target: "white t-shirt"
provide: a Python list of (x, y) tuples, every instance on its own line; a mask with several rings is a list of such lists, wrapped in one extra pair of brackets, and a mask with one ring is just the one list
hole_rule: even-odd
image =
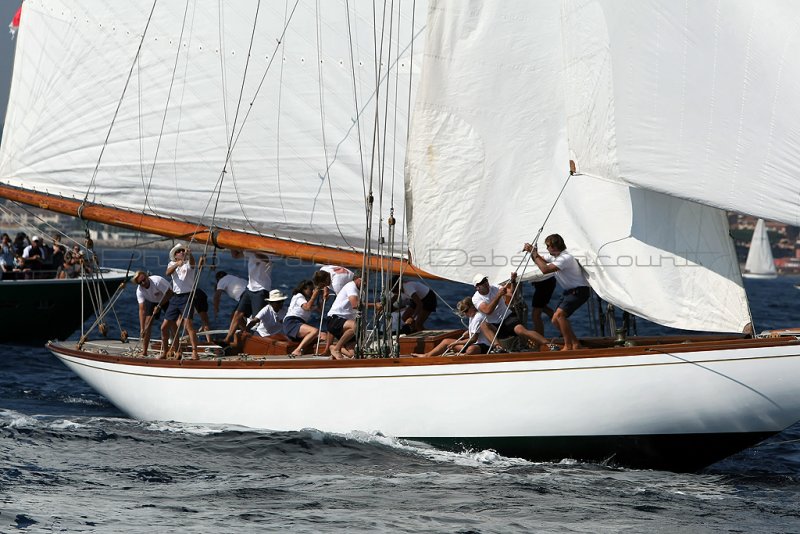
[(143, 303), (146, 301), (157, 303), (159, 303), (170, 288), (170, 283), (164, 278), (156, 275), (148, 276), (150, 283), (150, 288), (145, 288), (140, 285), (137, 286), (136, 295), (138, 303)]
[[(505, 298), (503, 296), (499, 301), (494, 311), (487, 316), (487, 321), (491, 324), (499, 324), (510, 312), (505, 302)], [(483, 302), (488, 304), (500, 291), (500, 287), (491, 284), (489, 291), (486, 295), (482, 295), (477, 291), (473, 294), (472, 301), (476, 309), (480, 310), (480, 306)]]
[[(256, 327), (256, 331), (261, 337), (265, 337), (277, 334), (283, 332), (282, 313), (276, 313), (273, 307), (268, 303), (256, 314), (255, 318), (260, 320)], [(285, 308), (281, 308), (281, 312), (285, 312)]]
[(468, 331), (471, 338), (477, 331), (478, 335), (476, 343), (481, 344), (490, 345), (491, 341), (486, 337), (480, 328), (481, 324), (485, 316), (482, 312), (478, 312), (469, 320)]
[(339, 293), (337, 293), (336, 298), (328, 313), (328, 316), (338, 315), (347, 319), (354, 319), (356, 316), (356, 310), (353, 309), (349, 299), (350, 296), (359, 296), (359, 290), (353, 280), (344, 286)]
[(351, 271), (343, 267), (330, 265), (325, 265), (319, 270), (329, 273), (331, 277), (331, 284), (329, 287), (336, 294), (340, 293), (342, 289), (345, 285), (353, 280), (354, 273)]
[(230, 298), (238, 302), (247, 285), (247, 281), (234, 275), (227, 274), (217, 282), (216, 289), (218, 290), (225, 291)]
[(28, 245), (23, 251), (22, 258), (28, 258), (32, 256), (39, 255), (42, 260), (44, 259), (46, 254), (43, 247), (36, 247), (33, 245)]
[(271, 278), (272, 262), (257, 257), (255, 253), (245, 251), (244, 255), (248, 260), (248, 280), (247, 289), (254, 292), (264, 290), (270, 291), (271, 287)]
[(292, 317), (292, 316), (301, 318), (303, 321), (308, 322), (311, 316), (311, 310), (306, 310), (301, 307), (308, 302), (305, 296), (301, 292), (297, 292), (292, 298), (287, 312), (285, 317)]
[(414, 281), (402, 281), (402, 295), (410, 300), (415, 293), (420, 299), (421, 299), (426, 297), (431, 290), (428, 286), (420, 282)]
[(555, 265), (559, 270), (555, 272), (556, 280), (563, 290), (569, 290), (577, 287), (589, 285), (576, 259), (564, 249), (558, 256), (553, 256), (547, 253), (541, 255), (547, 263)]
[[(183, 265), (177, 267), (173, 272), (171, 276), (172, 280), (172, 291), (176, 294), (190, 293), (193, 287), (195, 279), (195, 269), (190, 265), (188, 261), (184, 261)], [(177, 264), (178, 263), (173, 261), (168, 264), (168, 269)]]

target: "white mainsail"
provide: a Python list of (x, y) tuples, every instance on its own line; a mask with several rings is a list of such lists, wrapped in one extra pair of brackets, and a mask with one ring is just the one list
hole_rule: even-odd
[[(134, 2), (27, 0), (24, 5), (8, 111), (0, 153), (0, 176), (5, 183), (82, 200), (89, 190), (88, 201), (210, 225), (215, 210), (215, 226), (336, 247), (363, 249), (367, 184), (372, 178), (375, 203), (385, 219), (394, 198), (395, 216), (403, 220), (402, 171), (412, 64), (411, 45), (424, 23), (424, 2), (414, 17), (413, 2), (397, 3), (393, 12), (371, 3), (338, 1)], [(218, 205), (213, 193), (222, 182)], [(226, 161), (231, 139), (234, 145), (230, 161)]]
[(775, 278), (777, 273), (764, 219), (758, 219), (753, 234), (745, 265), (745, 270), (744, 277)]
[[(521, 244), (532, 239), (546, 219), (540, 246), (548, 233), (560, 233), (587, 271), (591, 285), (602, 298), (636, 314), (665, 325), (696, 330), (741, 331), (751, 320), (724, 212), (654, 191), (632, 188), (608, 179), (582, 175), (568, 179), (568, 161), (575, 158), (580, 165), (596, 152), (613, 154), (615, 147), (592, 137), (598, 129), (591, 122), (601, 112), (593, 107), (606, 88), (597, 84), (597, 76), (576, 76), (582, 55), (573, 42), (594, 37), (581, 26), (569, 24), (572, 4), (521, 1), (497, 3), (436, 2), (429, 15), (426, 52), (407, 158), (410, 243), (415, 264), (432, 273), (467, 282), (477, 272), (485, 272), (497, 281), (505, 278), (522, 257)], [(564, 194), (555, 202), (564, 183)]]

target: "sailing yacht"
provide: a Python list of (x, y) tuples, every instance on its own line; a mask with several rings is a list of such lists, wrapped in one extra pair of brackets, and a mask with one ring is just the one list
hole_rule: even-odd
[(800, 420), (800, 330), (788, 329), (755, 336), (724, 209), (798, 225), (798, 148), (794, 128), (800, 67), (790, 60), (799, 38), (795, 25), (800, 8), (787, 2), (734, 3), (601, 0), (401, 3), (325, 2), (127, 2), (27, 0), (22, 13), (8, 115), (0, 148), (0, 196), (105, 223), (195, 241), (194, 251), (219, 247), (257, 250), (319, 262), (467, 282), (479, 271), (495, 282), (532, 273), (521, 245), (557, 231), (584, 268), (594, 292), (618, 308), (667, 326), (712, 333), (645, 338), (582, 340), (588, 349), (411, 359), (403, 347), (436, 343), (438, 333), (400, 339), (399, 349), (349, 360), (280, 354), (229, 358), (213, 353), (198, 361), (145, 359), (127, 342), (50, 343), (49, 350), (120, 409), (138, 419), (235, 424), (276, 430), (373, 431), (450, 447), (493, 448), (501, 453), (551, 461), (567, 457), (677, 470), (697, 469), (767, 438)]
[(745, 265), (745, 269), (743, 273), (743, 277), (757, 279), (773, 279), (777, 277), (777, 273), (765, 224), (764, 219), (758, 219), (752, 238)]

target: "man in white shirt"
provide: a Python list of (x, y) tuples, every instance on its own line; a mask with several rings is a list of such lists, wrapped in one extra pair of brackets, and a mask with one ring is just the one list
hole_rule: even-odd
[[(326, 353), (334, 338), (338, 338), (336, 345), (330, 349), (332, 359), (339, 359), (352, 355), (345, 353), (345, 348), (355, 335), (357, 313), (361, 305), (360, 297), (361, 277), (360, 272), (355, 272), (352, 281), (342, 287), (328, 313), (323, 330), (326, 334)], [(373, 307), (379, 312), (383, 307), (378, 303), (364, 303), (368, 307)]]
[[(247, 324), (244, 329), (234, 334), (234, 343), (229, 346), (226, 350), (226, 354), (232, 354), (242, 352), (246, 343), (248, 338), (255, 336), (256, 338), (271, 337), (285, 341), (289, 341), (283, 332), (283, 320), (286, 314), (286, 310), (283, 305), (287, 297), (278, 289), (270, 291), (266, 300), (266, 305), (260, 309)], [(255, 326), (255, 332), (250, 334), (250, 330)]]
[(516, 335), (525, 339), (531, 344), (540, 348), (546, 346), (547, 342), (543, 336), (535, 331), (529, 330), (522, 325), (514, 312), (506, 304), (505, 297), (511, 297), (517, 273), (512, 273), (510, 283), (499, 286), (490, 284), (486, 275), (478, 274), (474, 276), (473, 281), (476, 291), (472, 297), (472, 301), (476, 309), (486, 316), (485, 322), (497, 333), (497, 338), (502, 339)]
[[(170, 299), (170, 303), (165, 314), (165, 319), (162, 325), (162, 346), (167, 347), (169, 332), (173, 330), (179, 331), (175, 339), (175, 346), (180, 336), (179, 327), (184, 327), (189, 337), (192, 348), (192, 359), (199, 359), (197, 336), (193, 323), (194, 306), (189, 304), (194, 288), (196, 272), (194, 258), (191, 253), (186, 247), (179, 243), (170, 250), (170, 262), (165, 273), (172, 278), (172, 288), (173, 295)], [(173, 351), (172, 346), (166, 355)]]
[(552, 322), (561, 332), (564, 339), (564, 346), (561, 350), (571, 350), (580, 348), (579, 344), (569, 321), (571, 314), (587, 301), (591, 292), (588, 282), (576, 259), (566, 251), (566, 246), (562, 237), (558, 234), (551, 234), (545, 240), (548, 253), (540, 255), (535, 246), (525, 242), (523, 249), (531, 254), (534, 262), (544, 274), (555, 273), (556, 280), (563, 290), (562, 298), (552, 318)]
[(247, 280), (231, 274), (229, 274), (225, 271), (218, 271), (216, 274), (216, 282), (215, 291), (213, 299), (213, 306), (215, 317), (219, 312), (219, 306), (222, 294), (227, 294), (229, 298), (238, 303), (247, 286)]
[(234, 333), (240, 326), (240, 322), (261, 310), (265, 305), (271, 286), (272, 261), (267, 253), (244, 252), (244, 256), (248, 261), (248, 283), (246, 289), (241, 295), (239, 303), (230, 323), (229, 330), (224, 341), (229, 344), (233, 339)]
[(430, 314), (437, 310), (437, 298), (435, 292), (429, 287), (420, 281), (403, 279), (400, 285), (400, 277), (394, 277), (392, 281), (392, 291), (397, 294), (399, 286), (398, 302), (409, 302), (409, 306), (405, 309), (401, 319), (403, 324), (410, 324), (412, 332), (420, 331), (425, 329), (425, 322)]
[[(143, 271), (138, 271), (134, 274), (133, 281), (137, 286), (136, 295), (139, 310), (140, 334), (143, 356), (147, 356), (151, 334), (152, 322), (159, 319), (160, 313), (167, 305), (172, 294), (170, 283), (162, 277), (154, 275), (149, 276)], [(161, 358), (164, 352), (162, 347)]]

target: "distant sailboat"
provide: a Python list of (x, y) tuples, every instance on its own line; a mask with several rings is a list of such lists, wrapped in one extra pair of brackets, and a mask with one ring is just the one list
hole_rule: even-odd
[(777, 277), (777, 273), (765, 224), (763, 219), (758, 219), (752, 238), (750, 248), (747, 257), (743, 277), (754, 279), (773, 279)]

